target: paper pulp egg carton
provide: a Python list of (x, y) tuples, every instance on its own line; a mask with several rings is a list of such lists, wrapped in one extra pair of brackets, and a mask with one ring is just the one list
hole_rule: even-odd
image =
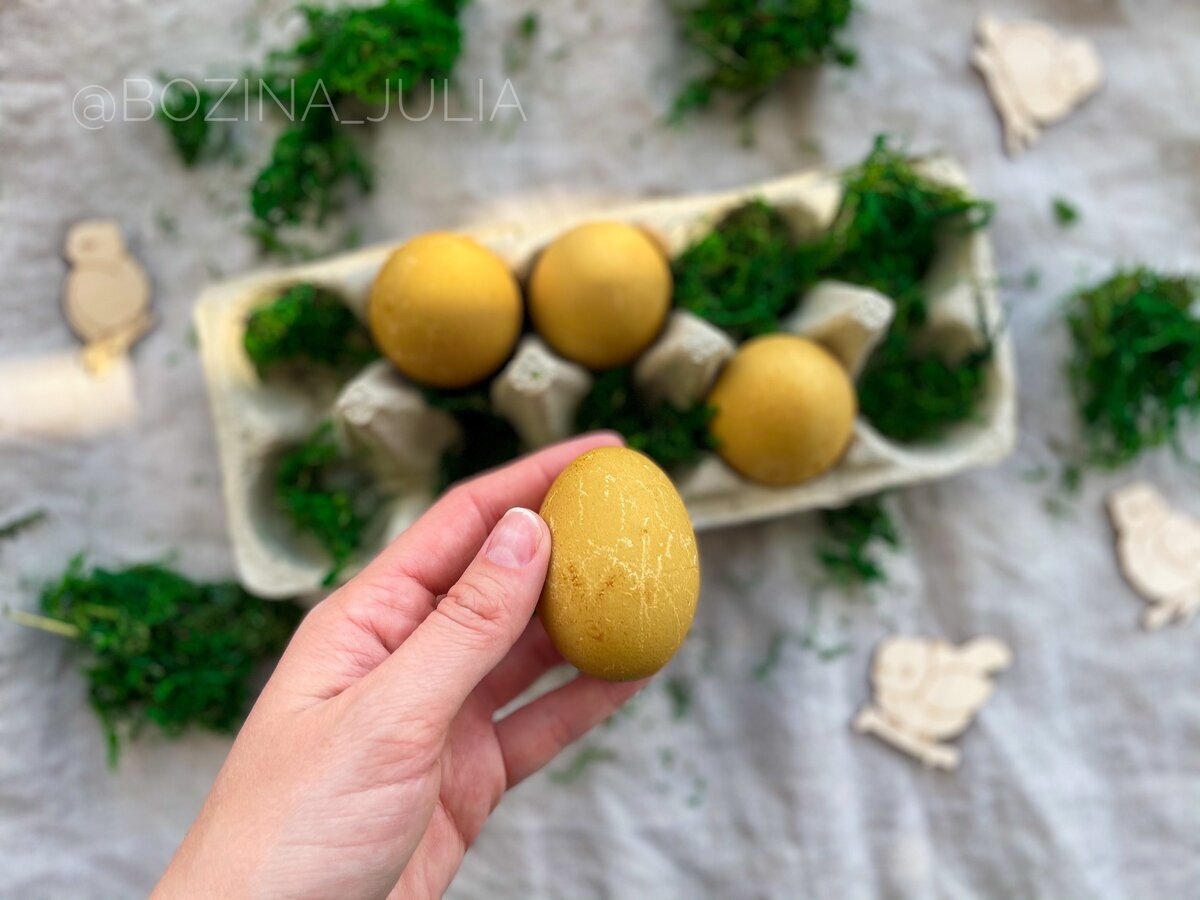
[[(457, 437), (457, 424), (445, 413), (428, 408), (419, 389), (404, 383), (385, 361), (373, 364), (346, 385), (261, 382), (242, 349), (244, 323), (250, 311), (293, 283), (313, 282), (338, 292), (364, 318), (371, 281), (396, 245), (380, 246), (293, 268), (262, 273), (212, 287), (198, 300), (195, 317), (223, 469), (223, 487), (239, 576), (247, 588), (266, 597), (294, 596), (319, 590), (330, 564), (320, 548), (295, 532), (273, 504), (273, 461), (324, 419), (333, 418), (344, 443), (363, 452), (396, 496), (374, 525), (360, 557), (367, 560), (434, 501), (435, 474), (441, 451)], [(978, 414), (933, 444), (901, 446), (886, 439), (860, 417), (850, 449), (838, 465), (820, 477), (793, 487), (767, 487), (744, 480), (714, 454), (673, 475), (697, 529), (754, 521), (808, 509), (835, 507), (888, 488), (945, 477), (969, 468), (997, 463), (1011, 451), (1015, 440), (1015, 387), (1012, 347), (996, 295), (996, 275), (987, 235), (976, 232), (951, 236), (942, 245), (927, 284), (930, 312), (927, 334), (930, 345), (952, 356), (980, 346), (990, 333), (996, 344)], [(527, 277), (536, 254), (559, 233), (579, 223), (603, 217), (643, 226), (674, 256), (744, 201), (759, 197), (781, 209), (801, 239), (831, 225), (842, 193), (837, 172), (812, 171), (726, 193), (651, 201), (626, 207), (464, 230), (503, 258), (521, 280)], [(531, 447), (569, 436), (577, 405), (592, 383), (591, 373), (555, 355), (541, 340), (529, 333), (491, 385), (492, 403)], [(703, 397), (735, 346), (723, 332), (685, 312), (675, 310), (658, 341), (635, 363), (635, 378), (644, 391), (682, 406)], [(894, 310), (892, 300), (862, 287), (829, 282), (817, 284), (784, 327), (822, 343), (856, 376), (889, 326)], [(928, 176), (966, 186), (962, 172), (946, 159), (923, 161)]]

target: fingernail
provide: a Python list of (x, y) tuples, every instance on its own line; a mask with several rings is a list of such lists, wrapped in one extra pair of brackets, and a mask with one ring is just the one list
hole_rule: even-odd
[(504, 567), (515, 569), (525, 567), (536, 554), (542, 535), (539, 519), (532, 511), (522, 508), (514, 508), (509, 510), (493, 530), (486, 551), (486, 557), (491, 562)]

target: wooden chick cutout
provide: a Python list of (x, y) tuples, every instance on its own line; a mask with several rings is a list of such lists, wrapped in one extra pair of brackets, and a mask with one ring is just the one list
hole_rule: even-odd
[(1004, 643), (992, 638), (977, 638), (958, 647), (941, 640), (895, 636), (884, 639), (875, 652), (871, 673), (874, 699), (861, 709), (852, 725), (858, 732), (872, 734), (932, 768), (955, 770), (961, 760), (958, 748), (940, 742), (963, 733), (994, 689), (991, 676), (1011, 666), (1012, 652)]
[(71, 268), (66, 281), (63, 302), (64, 313), (71, 328), (85, 342), (84, 363), (91, 372), (101, 372), (115, 359), (121, 356), (152, 327), (149, 281), (143, 269), (127, 252), (119, 225), (112, 220), (90, 220), (77, 223), (68, 232), (64, 251)]
[(1142, 617), (1143, 628), (1156, 631), (1175, 620), (1188, 621), (1200, 608), (1200, 521), (1171, 509), (1159, 491), (1149, 483), (1139, 482), (1115, 491), (1108, 499), (1109, 510), (1117, 533), (1118, 559), (1124, 575), (1134, 589), (1149, 605)]
[(977, 43), (971, 60), (983, 76), (1004, 127), (1006, 150), (1011, 157), (1032, 145), (1040, 135), (1041, 129), (1063, 119), (1100, 88), (1103, 80), (1101, 61), (1093, 43), (1081, 38), (1066, 39), (1044, 23), (1033, 21), (1004, 23), (985, 13), (978, 22), (976, 34)]

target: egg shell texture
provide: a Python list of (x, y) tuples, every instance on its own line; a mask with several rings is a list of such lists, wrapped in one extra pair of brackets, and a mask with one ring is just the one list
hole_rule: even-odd
[(511, 354), (521, 330), (523, 308), (518, 284), (504, 262), (491, 251), (466, 236), (447, 233), (433, 233), (414, 238), (389, 257), (372, 286), (369, 307), (370, 329), (379, 348), (402, 373), (417, 383), (444, 388), (461, 388), (475, 383), (496, 372)]
[(700, 588), (700, 572), (695, 536), (683, 502), (665, 473), (647, 457), (631, 449), (608, 447), (584, 453), (561, 473), (546, 495), (540, 512), (551, 532), (553, 542), (549, 569), (538, 612), (552, 641), (564, 658), (583, 672), (609, 681), (624, 681), (646, 677), (660, 670), (683, 643), (693, 619)]
[(812, 341), (792, 335), (775, 334), (752, 339), (743, 345), (725, 367), (707, 401), (717, 409), (711, 427), (721, 458), (744, 476), (764, 484), (781, 486), (801, 483), (828, 470), (841, 458), (852, 438), (858, 398), (846, 371), (833, 355)]
[(560, 355), (596, 371), (627, 364), (644, 351), (662, 330), (671, 302), (672, 278), (669, 264), (660, 246), (641, 229), (617, 222), (595, 222), (579, 226), (558, 237), (543, 252), (534, 267), (529, 290), (530, 313), (537, 331)]

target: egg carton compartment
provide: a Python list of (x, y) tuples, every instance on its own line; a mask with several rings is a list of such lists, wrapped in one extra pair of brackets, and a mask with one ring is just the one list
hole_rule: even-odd
[[(318, 547), (291, 531), (269, 492), (271, 463), (285, 447), (303, 438), (321, 421), (332, 417), (343, 445), (358, 450), (396, 497), (374, 522), (359, 562), (368, 559), (435, 500), (435, 473), (440, 452), (458, 438), (457, 424), (445, 413), (429, 408), (420, 389), (405, 383), (385, 361), (372, 364), (343, 386), (318, 380), (288, 385), (260, 380), (241, 347), (248, 313), (292, 284), (309, 281), (335, 291), (364, 319), (371, 283), (397, 242), (296, 267), (259, 273), (211, 287), (198, 299), (195, 318), (222, 466), (223, 489), (239, 578), (249, 590), (273, 598), (320, 591), (330, 563)], [(945, 240), (926, 283), (930, 312), (928, 340), (937, 351), (955, 356), (994, 340), (979, 414), (932, 444), (902, 446), (886, 439), (860, 417), (849, 450), (836, 467), (819, 477), (794, 487), (766, 487), (740, 477), (713, 453), (694, 466), (672, 473), (696, 529), (757, 520), (804, 510), (839, 506), (865, 495), (999, 462), (1014, 446), (1016, 414), (1013, 351), (996, 294), (996, 275), (989, 241), (983, 232), (955, 235)], [(802, 239), (831, 225), (841, 197), (840, 174), (820, 169), (720, 194), (667, 199), (493, 227), (470, 227), (463, 231), (499, 255), (523, 281), (541, 249), (566, 228), (598, 219), (618, 220), (646, 228), (673, 257), (745, 201), (759, 197), (779, 209)], [(593, 374), (555, 355), (539, 337), (529, 334), (490, 385), (491, 402), (531, 448), (569, 436), (578, 405), (592, 384)], [(650, 396), (686, 406), (705, 396), (735, 345), (724, 332), (686, 312), (675, 309), (659, 338), (634, 365), (635, 384)], [(856, 377), (892, 321), (892, 300), (860, 286), (825, 281), (812, 289), (783, 328), (822, 343)], [(937, 180), (967, 186), (963, 172), (948, 159), (923, 161), (924, 173)]]

